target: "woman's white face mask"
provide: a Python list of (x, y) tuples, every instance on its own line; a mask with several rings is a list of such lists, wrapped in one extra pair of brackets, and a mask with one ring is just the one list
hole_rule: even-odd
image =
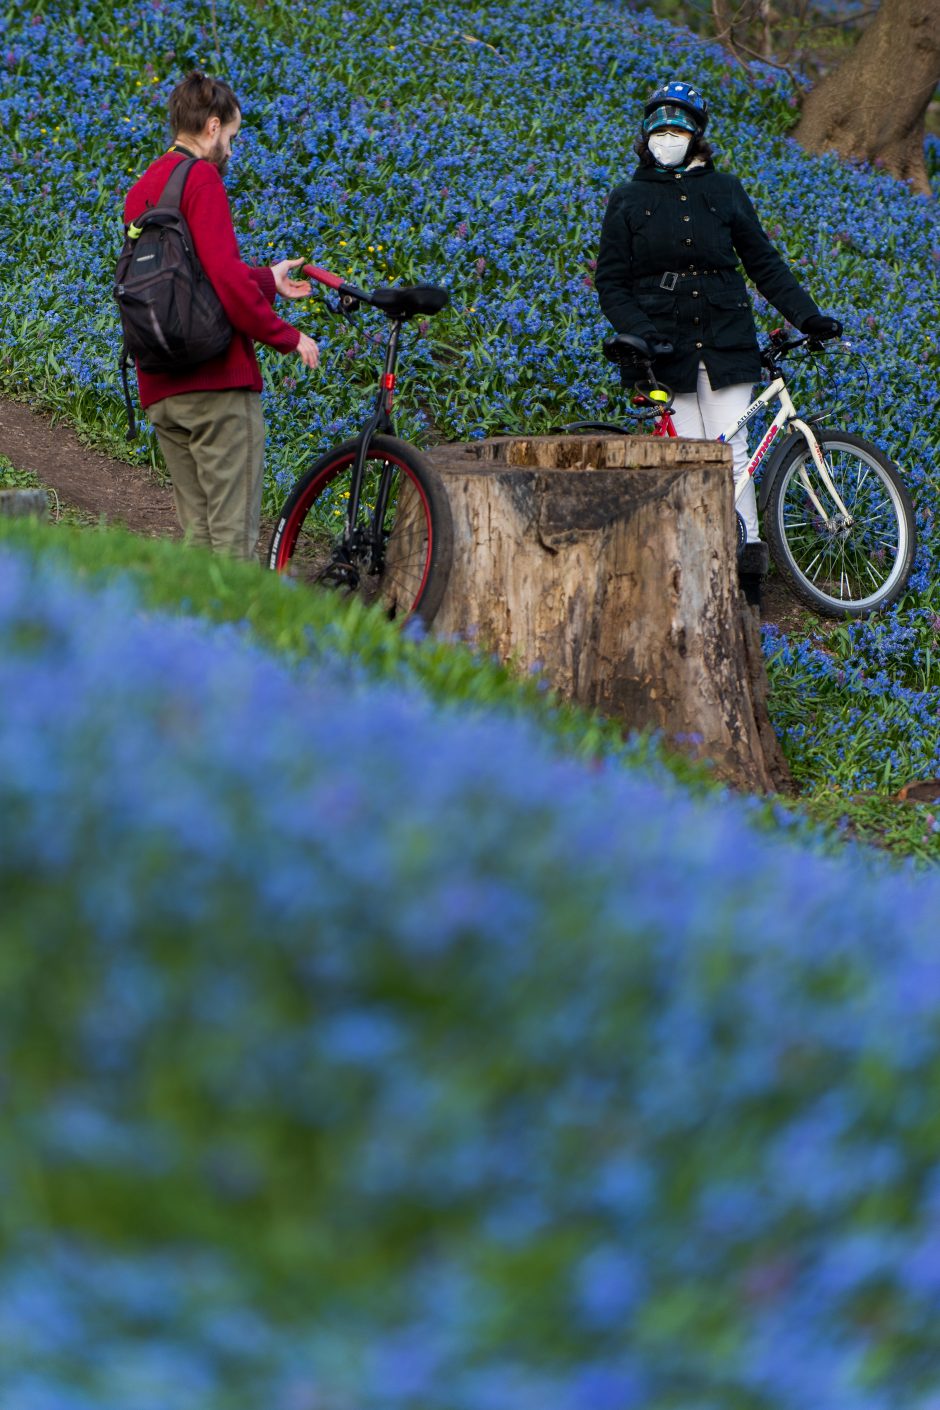
[(673, 134), (665, 132), (656, 132), (648, 140), (648, 146), (656, 162), (663, 167), (673, 167), (682, 165), (688, 152), (692, 139), (690, 134)]

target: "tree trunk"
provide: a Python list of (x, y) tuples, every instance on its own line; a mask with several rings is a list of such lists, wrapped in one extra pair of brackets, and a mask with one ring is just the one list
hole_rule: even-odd
[(925, 194), (931, 194), (924, 157), (925, 114), (940, 78), (940, 14), (937, 0), (884, 0), (879, 11), (846, 60), (808, 93), (794, 137), (810, 152), (835, 151), (844, 157), (876, 164)]
[(442, 480), (451, 505), (454, 533), (453, 563), (444, 597), (431, 626), (435, 633), (476, 638), (484, 648), (529, 669), (538, 666), (561, 696), (619, 719), (628, 728), (661, 730), (678, 747), (711, 760), (721, 778), (753, 793), (787, 789), (790, 777), (766, 712), (766, 681), (757, 626), (737, 587), (730, 450), (720, 443), (631, 437), (544, 436), (526, 439), (509, 437), (434, 449), (427, 454)]

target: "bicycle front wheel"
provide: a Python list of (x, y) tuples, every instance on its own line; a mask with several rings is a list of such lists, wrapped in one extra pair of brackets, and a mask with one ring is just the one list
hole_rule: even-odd
[(353, 438), (325, 455), (298, 481), (284, 507), (268, 551), (269, 567), (305, 583), (337, 589), (382, 606), (390, 618), (401, 620), (416, 612), (429, 622), (439, 606), (446, 584), (452, 553), (452, 526), (449, 503), (434, 471), (413, 447), (391, 436), (375, 436), (371, 442), (363, 476), (357, 524), (347, 525), (352, 480), (359, 441)]
[(767, 540), (776, 566), (796, 597), (819, 614), (834, 617), (862, 617), (897, 600), (907, 583), (916, 550), (915, 516), (911, 498), (897, 467), (880, 450), (858, 436), (832, 428), (815, 433), (839, 504), (818, 471), (804, 439), (796, 436), (776, 475), (767, 504)]

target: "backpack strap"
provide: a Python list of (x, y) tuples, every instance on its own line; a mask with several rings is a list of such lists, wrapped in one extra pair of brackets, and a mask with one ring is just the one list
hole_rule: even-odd
[[(189, 157), (176, 164), (167, 181), (156, 204), (147, 201), (142, 215), (146, 215), (147, 211), (163, 206), (181, 209), (183, 191), (191, 169), (201, 158)], [(135, 240), (141, 235), (143, 227), (137, 223), (143, 216), (139, 216), (136, 220), (125, 226), (125, 235)]]
[(183, 192), (190, 172), (201, 158), (195, 157), (188, 157), (176, 164), (162, 191), (158, 204), (162, 206), (181, 208)]
[(126, 438), (129, 442), (135, 440), (137, 436), (137, 428), (130, 393), (128, 374), (128, 357), (125, 337), (119, 364), (120, 368), (128, 425)]

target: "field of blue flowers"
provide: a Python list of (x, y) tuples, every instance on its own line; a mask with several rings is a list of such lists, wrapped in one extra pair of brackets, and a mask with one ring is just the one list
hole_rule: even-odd
[[(124, 445), (117, 371), (117, 331), (109, 294), (125, 188), (166, 141), (165, 108), (169, 88), (192, 63), (222, 68), (245, 103), (245, 121), (229, 183), (246, 257), (262, 262), (301, 253), (360, 282), (423, 279), (445, 282), (454, 293), (450, 310), (410, 333), (402, 382), (400, 431), (422, 443), (522, 427), (533, 430), (606, 410), (615, 390), (598, 350), (604, 327), (591, 282), (606, 194), (632, 167), (632, 143), (640, 101), (664, 74), (692, 74), (713, 99), (712, 137), (721, 161), (743, 177), (770, 232), (822, 306), (843, 318), (853, 348), (826, 360), (822, 402), (902, 464), (917, 499), (922, 546), (909, 600), (875, 629), (858, 628), (833, 648), (769, 643), (775, 720), (801, 784), (893, 791), (913, 776), (940, 774), (937, 454), (940, 428), (933, 413), (940, 391), (940, 236), (935, 205), (879, 173), (808, 156), (786, 136), (796, 114), (787, 81), (769, 68), (747, 79), (720, 49), (653, 17), (601, 0), (577, 0), (560, 13), (543, 0), (432, 6), (421, 0), (359, 5), (218, 2), (214, 9), (161, 0), (117, 6), (7, 0), (0, 77), (0, 385), (63, 410), (105, 444)], [(270, 476), (266, 502), (271, 509), (310, 460), (357, 424), (371, 379), (367, 317), (358, 338), (315, 301), (290, 311), (324, 346), (323, 368), (313, 376), (273, 354), (266, 362)], [(927, 157), (940, 184), (940, 143), (931, 137)], [(808, 723), (800, 696), (821, 701), (817, 720)], [(759, 321), (768, 329), (779, 317), (758, 300)], [(871, 667), (889, 657), (902, 673)], [(807, 369), (806, 401), (818, 391)]]
[[(248, 628), (155, 613), (129, 583), (80, 583), (55, 558), (0, 551), (0, 1072), (0, 1405), (16, 1410), (909, 1410), (937, 1410), (939, 974), (935, 945), (940, 879), (851, 846), (832, 857), (780, 812), (777, 832), (758, 831), (754, 803), (690, 794), (655, 767), (599, 750), (588, 768), (536, 722), (476, 703), (443, 704), (406, 669), (391, 680), (326, 648), (301, 665), (267, 652)], [(903, 463), (916, 495), (923, 546), (910, 596), (889, 616), (813, 639), (767, 634), (775, 714), (798, 777), (884, 791), (940, 769), (936, 477), (940, 250), (934, 206), (880, 174), (805, 156), (785, 137), (794, 115), (784, 83), (769, 71), (748, 82), (718, 51), (655, 19), (597, 0), (451, 4), (218, 4), (218, 44), (247, 118), (229, 183), (247, 256), (262, 261), (303, 253), (360, 281), (429, 278), (451, 286), (453, 306), (409, 341), (402, 432), (428, 442), (597, 412), (613, 392), (596, 351), (603, 329), (590, 279), (606, 192), (627, 170), (638, 102), (666, 74), (692, 75), (715, 96), (715, 142), (822, 306), (842, 316), (859, 357), (834, 358), (829, 381), (852, 424)], [(6, 0), (0, 69), (0, 386), (63, 410), (106, 444), (123, 436), (110, 285), (124, 188), (163, 143), (166, 92), (192, 62), (216, 67), (210, 8), (156, 0), (118, 7)], [(295, 315), (325, 346), (317, 376), (267, 360), (272, 505), (307, 461), (355, 423), (367, 382), (354, 341), (313, 302)]]
[(404, 682), (381, 686), (337, 660), (287, 669), (236, 628), (144, 613), (127, 585), (92, 590), (55, 566), (6, 548), (0, 559), (0, 911), (0, 1065), (9, 1076), (0, 1110), (0, 1403), (21, 1410), (671, 1410), (936, 1409), (935, 1312), (940, 1283), (937, 1084), (940, 989), (935, 937), (940, 881), (853, 850), (828, 859), (785, 837), (755, 833), (746, 801), (695, 799), (644, 770), (567, 760), (535, 727), (488, 710), (444, 709)]

